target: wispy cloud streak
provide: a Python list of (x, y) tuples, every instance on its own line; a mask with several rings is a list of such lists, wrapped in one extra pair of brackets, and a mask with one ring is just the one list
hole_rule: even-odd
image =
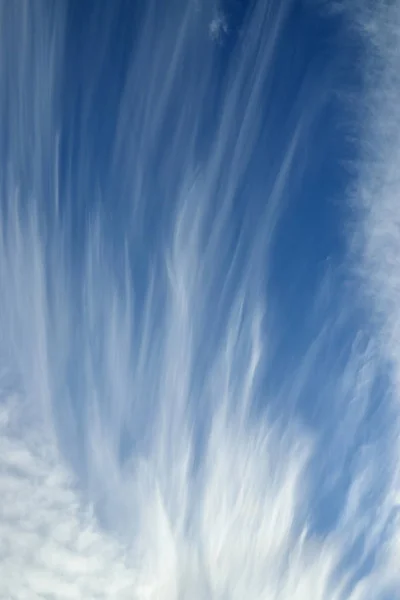
[[(208, 34), (217, 7), (172, 1), (168, 15), (154, 2), (140, 18), (141, 33), (133, 39), (118, 99), (103, 129), (112, 131), (108, 161), (95, 148), (92, 115), (97, 109), (99, 83), (107, 52), (92, 31), (103, 32), (102, 18), (88, 33), (87, 46), (102, 49), (86, 79), (81, 100), (63, 98), (68, 57), (67, 40), (71, 16), (54, 2), (1, 2), (0, 111), (5, 127), (1, 142), (0, 323), (0, 597), (13, 598), (257, 599), (365, 600), (399, 592), (399, 538), (396, 521), (394, 449), (375, 435), (363, 440), (363, 424), (374, 401), (382, 363), (380, 345), (360, 335), (340, 346), (350, 306), (326, 311), (323, 298), (313, 306), (319, 331), (306, 353), (290, 363), (282, 383), (270, 385), (278, 339), (269, 274), (273, 241), (282, 208), (296, 188), (296, 159), (313, 115), (309, 104), (296, 103), (273, 151), (262, 189), (248, 189), (245, 182), (263, 130), (274, 121), (263, 114), (264, 101), (274, 95), (273, 78), (275, 58), (291, 4), (258, 2), (246, 18), (230, 64), (218, 88), (220, 46)], [(381, 151), (365, 158), (369, 176), (361, 169), (358, 202), (364, 247), (360, 263), (380, 315), (391, 358), (396, 356), (396, 235), (391, 235), (397, 214), (392, 194), (384, 192), (381, 204), (372, 202), (374, 186), (389, 190), (394, 179), (381, 176), (385, 164), (392, 175), (397, 137), (390, 148), (378, 117), (387, 110), (397, 125), (393, 90), (397, 43), (392, 18), (375, 21), (392, 36), (385, 47), (379, 28), (367, 36), (366, 48), (379, 49), (386, 94), (366, 96), (370, 115), (363, 136)], [(327, 398), (337, 419), (337, 431), (328, 438), (304, 424), (294, 407), (308, 388)], [(330, 527), (318, 527), (315, 511), (324, 489), (330, 494), (339, 480), (340, 496)], [(237, 236), (234, 217), (241, 193), (250, 198)], [(331, 368), (326, 382), (316, 380), (325, 356)], [(74, 121), (75, 101), (81, 109), (76, 132), (65, 129)], [(269, 406), (284, 398), (278, 420)], [(388, 392), (386, 386), (380, 409), (385, 416)], [(205, 105), (210, 95), (217, 114), (211, 114)], [(366, 62), (365, 72), (375, 78), (374, 64)]]

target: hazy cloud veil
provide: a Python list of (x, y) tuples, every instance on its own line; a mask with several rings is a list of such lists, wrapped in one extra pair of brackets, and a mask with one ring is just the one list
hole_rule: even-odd
[[(400, 596), (399, 349), (400, 345), (400, 217), (398, 171), (400, 156), (400, 2), (332, 3), (260, 0), (251, 3), (184, 0), (115, 3), (0, 0), (0, 598), (18, 600), (40, 598), (365, 600)], [(320, 59), (301, 71), (301, 35), (307, 19), (316, 22), (339, 49), (345, 43), (352, 57), (337, 66), (341, 88), (340, 110), (353, 153), (347, 166), (349, 181), (326, 231), (308, 210), (308, 197), (330, 195), (327, 186), (309, 190), (304, 183), (317, 163), (324, 111), (335, 91), (334, 61)], [(308, 221), (307, 240), (320, 228), (324, 239), (338, 228), (344, 247), (312, 277), (312, 266), (293, 263), (303, 244), (290, 233), (290, 206), (297, 207), (296, 222)], [(348, 73), (359, 82), (346, 88)]]

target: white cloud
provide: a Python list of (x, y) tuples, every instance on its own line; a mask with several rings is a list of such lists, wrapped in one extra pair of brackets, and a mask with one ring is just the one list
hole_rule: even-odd
[[(358, 184), (355, 190), (355, 205), (359, 212), (361, 225), (355, 235), (358, 265), (365, 284), (364, 288), (374, 315), (382, 353), (389, 363), (393, 400), (393, 426), (392, 437), (394, 453), (393, 460), (393, 473), (397, 464), (400, 450), (400, 302), (400, 212), (398, 199), (400, 191), (398, 168), (400, 157), (400, 113), (398, 101), (400, 86), (400, 3), (395, 2), (371, 7), (369, 11), (360, 12), (358, 24), (368, 51), (365, 56), (366, 81), (362, 120), (360, 124), (361, 155)], [(396, 486), (400, 486), (400, 480), (397, 475)]]
[(226, 17), (223, 13), (218, 13), (212, 20), (209, 25), (209, 30), (210, 36), (212, 40), (217, 41), (221, 39), (224, 35), (228, 33), (228, 25)]
[(36, 431), (17, 431), (11, 432), (15, 425), (10, 413), (19, 407), (14, 405), (7, 408), (2, 397), (2, 422), (0, 436), (0, 597), (20, 599), (29, 598), (131, 598), (134, 590), (134, 573), (127, 566), (126, 556), (117, 542), (100, 531), (89, 511), (84, 509), (77, 495), (70, 477), (62, 462), (54, 456), (54, 449), (35, 436)]
[[(101, 216), (88, 227), (82, 273), (71, 273), (67, 232), (57, 214), (41, 220), (42, 208), (59, 195), (52, 98), (61, 53), (43, 12), (25, 3), (21, 21), (8, 13), (10, 37), (0, 58), (11, 72), (17, 72), (14, 103), (8, 102), (5, 80), (1, 80), (1, 109), (20, 132), (6, 157), (12, 168), (1, 179), (3, 217), (0, 241), (0, 351), (2, 374), (0, 426), (0, 597), (18, 600), (37, 598), (134, 598), (140, 600), (229, 599), (236, 600), (365, 600), (398, 589), (398, 534), (393, 514), (395, 487), (381, 472), (381, 456), (375, 457), (376, 447), (366, 450), (341, 491), (348, 501), (329, 531), (316, 531), (313, 510), (317, 494), (314, 463), (323, 470), (328, 463), (326, 440), (321, 443), (292, 417), (286, 427), (279, 427), (268, 414), (255, 423), (250, 408), (261, 392), (258, 378), (274, 344), (260, 289), (258, 267), (266, 268), (258, 242), (236, 288), (226, 271), (226, 216), (257, 137), (260, 99), (280, 27), (274, 21), (268, 36), (262, 35), (266, 8), (260, 3), (245, 35), (246, 51), (230, 81), (216, 140), (202, 177), (195, 178), (189, 144), (173, 145), (165, 163), (180, 162), (185, 176), (177, 187), (176, 222), (171, 240), (163, 248), (162, 267), (151, 263), (149, 277), (139, 282), (147, 291), (144, 311), (137, 310), (135, 290), (127, 264), (117, 272), (109, 254)], [(133, 170), (143, 188), (150, 159), (149, 140), (156, 140), (190, 31), (186, 14), (179, 39), (157, 39), (152, 75), (143, 81), (147, 63), (140, 64), (140, 80), (148, 103), (132, 129), (143, 133)], [(367, 204), (366, 237), (372, 240), (365, 265), (369, 283), (389, 325), (397, 322), (396, 236), (394, 199), (387, 193), (382, 211)], [(350, 405), (340, 422), (342, 445), (364, 415), (359, 406), (371, 392), (374, 367), (369, 353), (353, 351), (342, 373), (333, 364), (327, 397), (343, 409), (342, 392), (357, 405), (356, 418)], [(270, 185), (271, 201), (262, 233), (269, 240), (290, 175), (299, 136), (297, 129), (288, 141), (288, 150)], [(318, 352), (329, 332), (324, 331), (278, 392), (288, 394), (294, 406), (305, 380), (319, 367)], [(126, 123), (130, 123), (133, 83), (129, 80), (121, 108), (117, 149), (124, 148)], [(205, 235), (205, 204), (214, 193), (222, 204), (210, 236)], [(222, 276), (232, 295), (223, 311), (210, 292)], [(93, 176), (85, 163), (77, 178), (78, 188), (93, 190)], [(194, 416), (205, 416), (204, 435), (197, 439)], [(169, 171), (163, 182), (168, 193), (176, 192)], [(147, 57), (148, 30), (137, 55)], [(171, 70), (164, 69), (164, 60), (174, 49)], [(396, 356), (395, 335), (390, 336), (389, 350)], [(255, 65), (250, 84), (246, 84), (249, 65)], [(191, 98), (200, 111), (204, 96)], [(211, 344), (215, 326), (221, 330)], [(374, 261), (386, 267), (381, 274)], [(82, 157), (87, 149), (82, 135)], [(362, 176), (369, 191), (374, 186)]]
[[(324, 540), (310, 537), (301, 528), (301, 513), (307, 498), (306, 481), (307, 447), (300, 443), (289, 446), (272, 431), (240, 431), (216, 421), (211, 437), (208, 456), (202, 470), (203, 484), (195, 490), (190, 480), (182, 482), (187, 486), (188, 502), (186, 514), (177, 514), (168, 509), (168, 497), (178, 491), (173, 485), (173, 473), (179, 465), (167, 465), (167, 471), (154, 479), (144, 465), (134, 479), (131, 519), (137, 523), (136, 534), (127, 546), (100, 529), (91, 511), (86, 510), (68, 473), (52, 449), (31, 432), (15, 431), (12, 435), (13, 422), (2, 418), (0, 456), (0, 596), (16, 598), (146, 598), (213, 597), (250, 598), (331, 599), (354, 598), (342, 588), (343, 582), (334, 573), (345, 552), (346, 537), (344, 531), (334, 533)], [(353, 597), (368, 598), (368, 593)]]

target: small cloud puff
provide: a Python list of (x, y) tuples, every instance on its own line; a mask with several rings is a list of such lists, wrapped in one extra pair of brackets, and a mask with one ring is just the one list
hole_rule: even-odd
[(226, 17), (223, 13), (218, 13), (212, 20), (209, 25), (209, 32), (210, 36), (213, 41), (220, 41), (222, 37), (228, 33), (228, 25)]

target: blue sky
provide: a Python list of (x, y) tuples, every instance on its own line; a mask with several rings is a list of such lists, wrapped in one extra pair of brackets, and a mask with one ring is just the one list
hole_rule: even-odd
[(400, 133), (397, 103), (400, 5), (370, 7), (366, 2), (172, 0), (146, 3), (78, 1), (22, 3), (0, 4), (0, 112), (3, 124), (0, 164), (2, 226), (0, 238), (1, 416), (0, 493), (6, 498), (0, 520), (0, 596), (18, 598), (225, 599), (358, 600), (395, 598), (399, 589), (398, 458), (398, 246), (395, 172)]

